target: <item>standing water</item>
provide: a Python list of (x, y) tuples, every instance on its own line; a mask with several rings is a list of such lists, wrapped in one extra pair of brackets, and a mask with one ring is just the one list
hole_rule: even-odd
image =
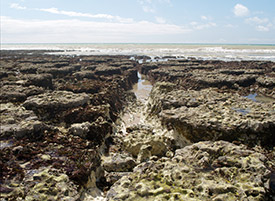
[(121, 118), (120, 126), (121, 128), (122, 133), (126, 133), (126, 128), (134, 125), (143, 124), (144, 122), (145, 116), (144, 116), (146, 101), (148, 98), (152, 88), (152, 84), (147, 80), (145, 80), (143, 76), (138, 72), (138, 83), (135, 84), (132, 91), (135, 95), (137, 99), (136, 102), (128, 106)]
[(150, 92), (152, 88), (152, 87), (151, 83), (147, 80), (143, 79), (141, 74), (139, 72), (137, 73), (138, 77), (138, 83), (136, 83), (133, 87), (133, 91), (135, 94), (138, 100), (142, 101), (144, 102), (149, 96)]

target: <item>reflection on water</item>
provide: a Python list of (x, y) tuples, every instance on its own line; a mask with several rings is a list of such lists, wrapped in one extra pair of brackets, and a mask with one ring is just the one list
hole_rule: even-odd
[(239, 108), (231, 108), (234, 110), (239, 113), (243, 114), (244, 115), (248, 114), (250, 111), (251, 110)]
[(138, 78), (138, 83), (136, 83), (133, 87), (132, 93), (133, 92), (134, 92), (137, 98), (139, 104), (134, 106), (133, 108), (130, 107), (123, 115), (121, 118), (121, 120), (120, 124), (122, 133), (125, 134), (127, 133), (126, 130), (127, 127), (130, 127), (134, 125), (142, 124), (144, 121), (143, 107), (145, 104), (145, 102), (149, 96), (152, 86), (150, 82), (144, 79), (140, 73), (137, 74)]
[(266, 103), (270, 102), (274, 102), (275, 100), (272, 98), (260, 95), (259, 95), (257, 93), (251, 94), (250, 94), (247, 96), (244, 97), (247, 98), (253, 101), (258, 102)]
[(244, 97), (247, 98), (251, 100), (256, 102), (257, 100), (256, 99), (257, 93), (253, 94), (250, 94), (247, 96)]
[(6, 148), (7, 147), (11, 147), (13, 145), (12, 141), (0, 141), (0, 150)]
[(142, 78), (142, 76), (138, 71), (138, 75), (137, 73), (139, 80), (138, 78), (138, 83), (136, 83), (133, 87), (133, 91), (135, 94), (138, 100), (144, 101), (145, 100), (149, 97), (150, 92), (152, 88), (152, 84), (148, 81)]

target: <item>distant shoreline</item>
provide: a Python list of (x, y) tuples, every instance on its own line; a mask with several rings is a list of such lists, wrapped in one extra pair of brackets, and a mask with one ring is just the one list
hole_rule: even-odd
[(246, 43), (1, 43), (1, 45), (188, 45), (201, 46), (199, 45), (206, 46), (213, 46), (217, 45), (228, 46), (275, 46), (275, 44), (256, 44), (250, 43), (252, 44)]

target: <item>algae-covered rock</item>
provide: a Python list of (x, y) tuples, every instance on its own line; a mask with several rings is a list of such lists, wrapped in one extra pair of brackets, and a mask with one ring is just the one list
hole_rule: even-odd
[(57, 170), (53, 168), (47, 168), (41, 171), (42, 170), (40, 170), (24, 181), (23, 182), (24, 186), (21, 187), (23, 188), (26, 193), (25, 201), (48, 200), (72, 200), (70, 201), (77, 200), (80, 196), (77, 190), (77, 186), (69, 180), (69, 177), (65, 174), (61, 173)]
[(151, 155), (164, 156), (169, 147), (170, 142), (168, 138), (164, 136), (154, 132), (152, 128), (139, 125), (135, 125), (137, 126), (128, 127), (127, 130), (128, 134), (129, 135), (121, 137), (123, 138), (122, 143), (123, 149), (127, 152), (131, 154), (135, 157), (138, 157), (139, 154), (145, 154), (139, 152), (145, 152), (145, 147), (143, 146), (146, 146)]
[(149, 161), (141, 164), (134, 168), (134, 172), (128, 175), (123, 177), (113, 185), (107, 195), (109, 200), (210, 200), (266, 200), (268, 191), (268, 179), (270, 171), (266, 168), (265, 163), (267, 158), (263, 155), (254, 151), (249, 150), (243, 145), (238, 146), (228, 142), (222, 141), (213, 142), (207, 141), (203, 141), (177, 150), (175, 156), (171, 158), (161, 158), (155, 161)]

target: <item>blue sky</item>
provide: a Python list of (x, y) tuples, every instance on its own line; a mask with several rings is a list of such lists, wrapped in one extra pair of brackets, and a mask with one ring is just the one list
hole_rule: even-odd
[(260, 44), (275, 44), (275, 0), (80, 0), (76, 1), (60, 0), (1, 0), (1, 43), (98, 43), (171, 43), (237, 43)]

